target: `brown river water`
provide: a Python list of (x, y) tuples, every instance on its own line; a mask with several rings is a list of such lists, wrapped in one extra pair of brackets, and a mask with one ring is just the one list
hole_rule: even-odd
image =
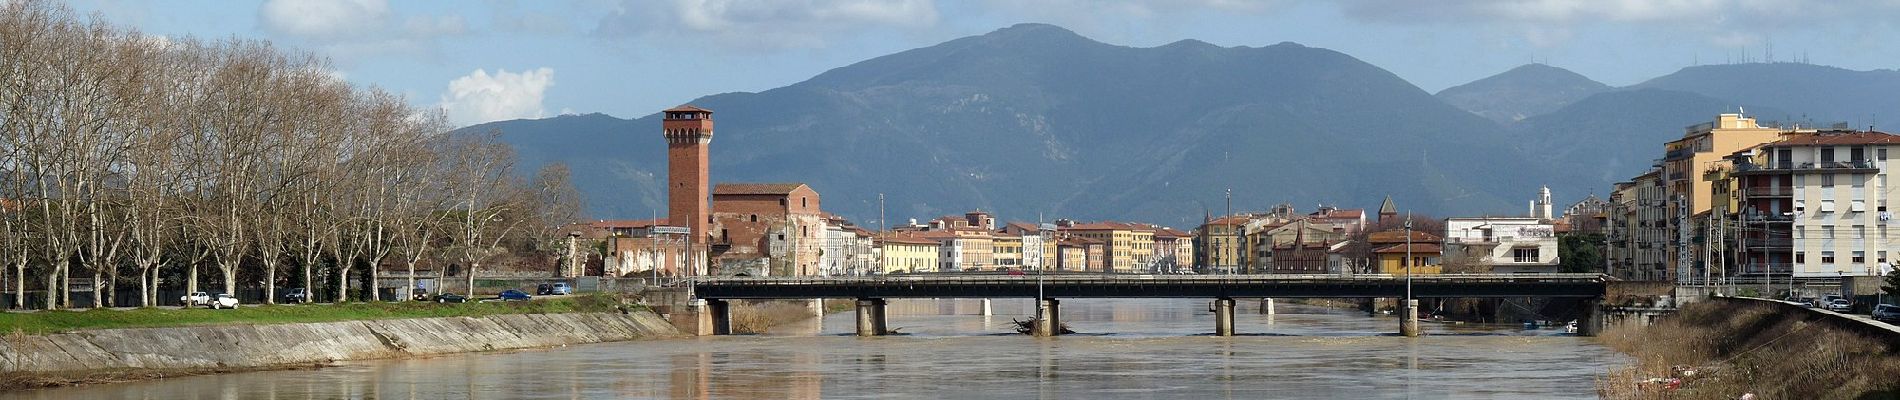
[(853, 314), (844, 313), (773, 328), (770, 334), (607, 343), (518, 352), (456, 355), (418, 359), (348, 362), (316, 370), (252, 372), (0, 394), (1, 399), (533, 399), (650, 398), (767, 399), (842, 398), (1067, 399), (1178, 398), (1207, 399), (1595, 398), (1595, 379), (1629, 359), (1587, 338), (1567, 335), (1555, 329), (1528, 331), (1516, 326), (1424, 324), (1426, 337), (1398, 337), (1396, 318), (1280, 302), (1275, 315), (1260, 314), (1257, 302), (1242, 300), (1234, 337), (1211, 337), (1214, 321), (1204, 299), (1064, 299), (1061, 316), (1079, 334), (1041, 339), (1014, 333), (1012, 319), (1027, 319), (1033, 311), (1030, 301), (998, 299), (992, 303), (993, 316), (981, 316), (978, 300), (893, 300), (888, 323), (902, 334), (875, 338), (853, 337)]

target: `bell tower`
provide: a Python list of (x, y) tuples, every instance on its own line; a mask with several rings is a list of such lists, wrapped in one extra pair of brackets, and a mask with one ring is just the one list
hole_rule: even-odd
[(709, 246), (711, 215), (709, 208), (709, 148), (713, 133), (712, 111), (690, 105), (684, 105), (663, 111), (663, 132), (668, 148), (668, 184), (669, 225), (684, 227), (690, 230), (685, 245), (691, 276), (700, 274)]

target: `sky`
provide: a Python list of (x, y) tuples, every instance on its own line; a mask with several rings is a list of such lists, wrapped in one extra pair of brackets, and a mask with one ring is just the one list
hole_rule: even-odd
[(1026, 22), (1051, 23), (1110, 44), (1147, 48), (1192, 38), (1222, 46), (1265, 46), (1288, 41), (1340, 51), (1384, 68), (1431, 93), (1536, 61), (1562, 67), (1614, 86), (1630, 85), (1696, 64), (1797, 60), (1858, 70), (1900, 69), (1900, 0), (1475, 0), (1432, 2), (1393, 0), (579, 0), (568, 1), (206, 0), (143, 1), (78, 0), (71, 7), (119, 25), (173, 40), (260, 39), (327, 58), (336, 74), (358, 85), (379, 87), (401, 94), (418, 106), (441, 107), (457, 125), (594, 112), (626, 118), (639, 117), (713, 93), (762, 91), (800, 82), (832, 68)]

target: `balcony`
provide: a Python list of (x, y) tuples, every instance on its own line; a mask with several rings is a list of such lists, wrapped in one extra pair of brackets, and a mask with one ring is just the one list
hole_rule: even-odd
[(1692, 147), (1686, 147), (1679, 149), (1666, 151), (1663, 161), (1674, 160), (1691, 157), (1695, 152)]
[(1861, 160), (1859, 161), (1843, 161), (1763, 164), (1745, 163), (1735, 164), (1736, 175), (1754, 175), (1800, 173), (1871, 173), (1878, 172), (1879, 168), (1871, 161)]
[(1792, 197), (1793, 188), (1787, 187), (1752, 187), (1746, 189), (1745, 194), (1752, 198), (1787, 197)]
[(1675, 181), (1686, 180), (1686, 173), (1678, 171), (1676, 172), (1672, 172), (1668, 174), (1668, 181)]
[(1781, 238), (1779, 239), (1768, 239), (1760, 241), (1752, 240), (1748, 240), (1742, 243), (1742, 246), (1746, 248), (1748, 252), (1764, 252), (1787, 251), (1791, 250), (1793, 242), (1789, 239)]

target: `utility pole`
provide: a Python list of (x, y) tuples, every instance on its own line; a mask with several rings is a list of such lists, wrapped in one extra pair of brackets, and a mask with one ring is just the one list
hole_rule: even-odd
[[(1228, 187), (1225, 191), (1226, 212), (1223, 218), (1228, 220), (1226, 224), (1230, 229), (1230, 234), (1234, 235), (1234, 240), (1229, 247), (1232, 255), (1229, 260), (1237, 264), (1239, 260), (1239, 250), (1242, 239), (1238, 229), (1233, 226), (1232, 220), (1233, 212), (1232, 214), (1231, 199), (1232, 189)], [(1238, 265), (1230, 265), (1227, 272), (1229, 274), (1237, 273)]]

